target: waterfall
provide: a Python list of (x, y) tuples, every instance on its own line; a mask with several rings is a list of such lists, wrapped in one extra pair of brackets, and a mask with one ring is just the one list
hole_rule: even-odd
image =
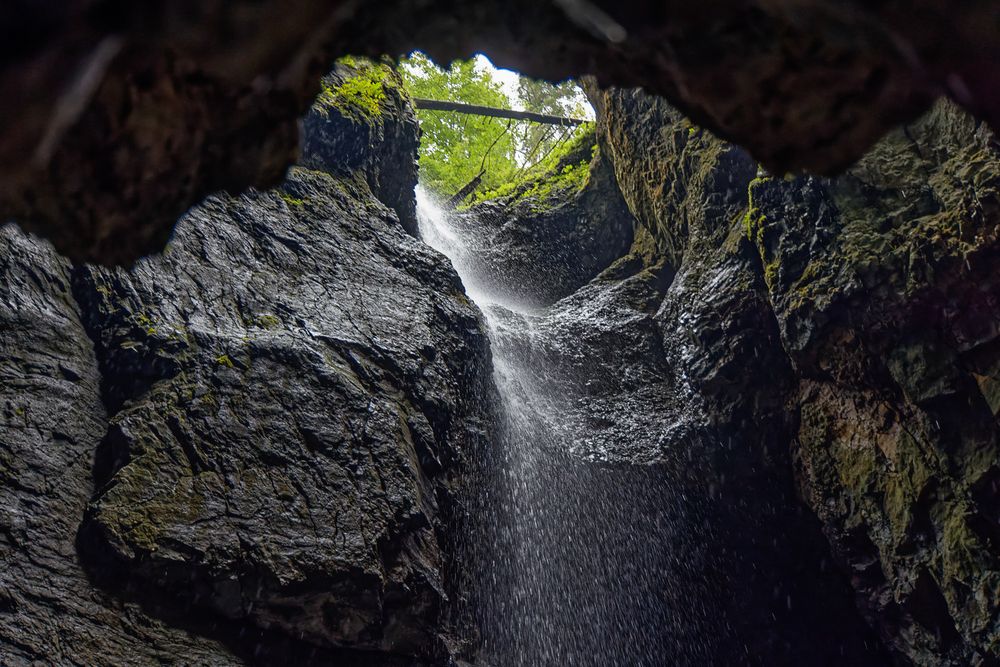
[[(479, 483), (478, 527), (471, 536), (470, 557), (477, 585), (478, 619), (483, 635), (483, 664), (504, 666), (537, 665), (658, 665), (681, 662), (704, 665), (704, 615), (695, 590), (677, 584), (674, 578), (704, 579), (697, 556), (690, 551), (680, 560), (668, 550), (688, 512), (678, 506), (682, 499), (662, 496), (668, 485), (657, 466), (598, 464), (601, 455), (580, 456), (596, 428), (578, 409), (590, 385), (588, 355), (599, 353), (577, 340), (569, 345), (556, 334), (566, 323), (553, 309), (525, 307), (478, 269), (477, 253), (488, 250), (489, 236), (470, 215), (447, 215), (422, 188), (417, 190), (419, 229), (424, 241), (451, 260), (469, 295), (484, 313), (492, 347), (495, 383), (500, 397), (501, 427)], [(572, 314), (577, 320), (593, 316), (585, 306)], [(626, 441), (629, 435), (616, 431), (615, 437)]]

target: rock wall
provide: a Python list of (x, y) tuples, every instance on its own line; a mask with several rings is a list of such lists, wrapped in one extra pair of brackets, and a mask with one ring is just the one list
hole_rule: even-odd
[[(466, 463), (489, 431), (489, 352), (480, 317), (448, 263), (412, 238), (415, 124), (390, 72), (351, 65), (325, 80), (320, 102), (307, 119), (303, 160), (275, 190), (213, 196), (186, 216), (164, 253), (124, 270), (75, 264), (9, 226), (0, 239), (3, 332), (0, 336), (0, 555), (0, 663), (154, 664), (178, 658), (197, 664), (434, 664), (473, 654), (476, 638), (460, 606), (454, 532), (464, 517), (456, 496)], [(573, 271), (553, 274), (546, 300), (563, 297), (551, 318), (564, 339), (607, 352), (595, 363), (605, 371), (577, 406), (595, 433), (575, 455), (609, 455), (617, 465), (676, 463), (669, 480), (696, 500), (702, 552), (680, 571), (696, 583), (710, 567), (716, 596), (707, 607), (727, 620), (716, 645), (692, 656), (766, 656), (772, 664), (883, 664), (886, 649), (900, 665), (990, 665), (1000, 660), (997, 590), (1000, 520), (996, 439), (1000, 384), (996, 278), (1000, 167), (996, 140), (987, 127), (947, 102), (887, 137), (839, 178), (771, 177), (746, 153), (641, 91), (591, 89), (601, 117), (591, 187), (575, 192), (555, 214), (512, 205), (521, 222), (507, 237), (529, 265), (550, 256), (527, 223), (538, 218), (572, 239)], [(40, 180), (10, 195), (38, 228), (81, 256), (121, 261), (164, 241), (175, 213), (230, 177), (235, 187), (278, 177), (288, 156), (292, 100), (278, 89), (241, 88), (237, 95), (187, 62), (169, 72), (112, 70)], [(885, 128), (872, 120), (845, 134), (844, 152), (819, 152), (831, 167)], [(223, 112), (237, 100), (261, 104), (220, 136)], [(781, 146), (764, 137), (774, 165), (816, 145)], [(839, 105), (829, 128), (841, 128), (870, 96)], [(353, 97), (344, 82), (374, 75), (374, 97)], [(114, 169), (78, 169), (82, 155), (102, 155)], [(114, 102), (124, 124), (98, 122)], [(195, 171), (187, 182), (162, 152)], [(134, 166), (144, 154), (157, 176)], [(172, 146), (181, 125), (191, 143)], [(665, 90), (700, 108), (667, 81)], [(21, 58), (41, 57), (24, 44)]]
[(678, 664), (885, 664), (887, 659), (877, 639), (855, 610), (847, 578), (835, 568), (819, 524), (796, 499), (782, 393), (791, 386), (792, 376), (753, 247), (744, 240), (741, 224), (747, 185), (758, 169), (747, 153), (698, 129), (665, 102), (636, 91), (596, 92), (599, 146), (637, 223), (632, 247), (594, 280), (547, 311), (561, 342), (550, 347), (578, 372), (584, 391), (570, 403), (585, 425), (587, 437), (576, 445), (576, 454), (625, 473), (628, 469), (651, 470), (659, 489), (643, 491), (665, 507), (671, 575), (666, 594), (675, 613), (659, 619), (662, 634), (694, 637), (681, 648), (665, 643)]
[[(546, 172), (516, 184), (510, 193), (478, 203), (452, 215), (452, 222), (458, 229), (469, 229), (471, 267), (489, 286), (488, 291), (505, 300), (532, 306), (548, 305), (575, 292), (629, 250), (633, 236), (634, 220), (619, 191), (610, 165), (597, 148), (595, 132), (586, 130), (565, 147), (566, 153)], [(483, 284), (476, 289), (487, 289)]]
[[(788, 486), (793, 475), (802, 501), (820, 520), (838, 563), (855, 589), (858, 607), (900, 664), (928, 665), (993, 664), (999, 657), (996, 587), (998, 554), (995, 345), (997, 184), (1000, 154), (989, 130), (950, 104), (941, 103), (919, 121), (889, 135), (840, 178), (776, 178), (763, 173), (746, 153), (715, 138), (657, 99), (629, 90), (598, 91), (589, 88), (601, 115), (602, 150), (612, 161), (623, 195), (639, 223), (636, 250), (665, 263), (673, 279), (658, 313), (668, 356), (673, 347), (715, 419), (727, 430), (740, 425), (744, 478), (759, 464), (772, 469), (775, 484)], [(738, 487), (722, 487), (734, 503), (749, 502)]]
[(183, 654), (195, 663), (234, 665), (241, 662), (216, 642), (190, 634), (143, 613), (136, 605), (121, 602), (91, 584), (79, 562), (75, 545), (77, 529), (93, 490), (91, 470), (95, 450), (107, 427), (106, 411), (99, 394), (100, 375), (93, 347), (82, 325), (79, 307), (71, 292), (71, 266), (45, 245), (7, 225), (0, 233), (0, 293), (3, 297), (0, 368), (0, 554), (0, 662), (6, 665), (52, 664), (83, 665), (158, 664)]
[[(459, 609), (454, 529), (462, 521), (456, 499), (466, 464), (489, 430), (490, 351), (481, 320), (447, 261), (408, 234), (403, 221), (412, 208), (399, 195), (415, 184), (417, 125), (391, 70), (358, 66), (336, 72), (306, 126), (329, 144), (313, 143), (307, 161), (274, 190), (212, 197), (185, 217), (164, 253), (126, 270), (69, 264), (44, 244), (9, 227), (3, 231), (3, 399), (1, 554), (0, 663), (127, 664), (407, 664), (444, 661), (467, 650), (472, 640)], [(382, 90), (371, 107), (337, 86), (358, 76), (374, 76)], [(339, 155), (362, 156), (357, 164), (337, 160)]]
[(852, 574), (862, 606), (891, 647), (921, 665), (989, 664), (1000, 657), (997, 586), (1000, 581), (996, 401), (998, 350), (997, 224), (1000, 220), (1000, 153), (990, 133), (951, 105), (941, 104), (917, 123), (891, 134), (844, 176), (834, 180), (798, 179), (787, 183), (765, 178), (751, 184), (748, 232), (756, 240), (785, 348), (796, 370), (797, 384), (788, 402), (796, 430), (794, 446), (803, 496), (822, 520), (836, 550)]

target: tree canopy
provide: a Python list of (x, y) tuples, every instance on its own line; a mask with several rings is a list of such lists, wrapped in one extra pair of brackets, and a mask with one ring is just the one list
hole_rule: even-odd
[[(422, 132), (420, 155), (420, 180), (425, 189), (450, 197), (484, 171), (478, 192), (495, 191), (523, 177), (535, 163), (541, 162), (558, 144), (574, 133), (571, 129), (532, 123), (418, 109)], [(448, 69), (440, 68), (418, 51), (402, 61), (400, 70), (408, 90), (413, 97), (505, 108), (520, 107), (524, 110), (557, 115), (584, 115), (585, 102), (579, 89), (572, 81), (554, 85), (521, 77), (517, 80), (515, 100), (490, 70), (475, 60), (454, 61)]]

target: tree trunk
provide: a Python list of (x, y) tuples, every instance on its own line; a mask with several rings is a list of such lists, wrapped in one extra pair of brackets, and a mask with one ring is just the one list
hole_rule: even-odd
[(460, 189), (457, 193), (447, 200), (444, 206), (445, 210), (453, 210), (467, 197), (476, 189), (481, 182), (486, 170), (483, 170), (471, 181)]
[(453, 102), (437, 100), (433, 100), (414, 98), (413, 102), (416, 108), (435, 111), (446, 111), (484, 116), (528, 121), (566, 126), (577, 126), (587, 121), (584, 120), (525, 111), (519, 111)]

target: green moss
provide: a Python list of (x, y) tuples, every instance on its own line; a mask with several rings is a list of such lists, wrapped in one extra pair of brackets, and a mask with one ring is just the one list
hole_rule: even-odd
[(939, 543), (942, 550), (944, 575), (947, 580), (957, 580), (964, 583), (975, 581), (989, 566), (992, 557), (970, 527), (969, 520), (976, 512), (966, 502), (942, 502), (932, 518), (939, 529)]
[(589, 181), (590, 166), (599, 149), (595, 141), (596, 131), (593, 123), (584, 123), (576, 132), (573, 138), (555, 151), (532, 170), (516, 180), (484, 193), (476, 201), (501, 199), (510, 204), (520, 201), (531, 201), (535, 210), (545, 210), (584, 188)]
[[(195, 476), (182, 476), (165, 489), (162, 478), (163, 469), (170, 469), (161, 451), (134, 459), (117, 477), (117, 485), (107, 501), (102, 503), (99, 520), (120, 536), (124, 543), (147, 552), (154, 552), (159, 548), (161, 539), (174, 527), (187, 525), (197, 520), (203, 511), (206, 492)], [(143, 502), (133, 502), (133, 498), (143, 498)], [(150, 489), (158, 490), (150, 496)]]
[(262, 314), (257, 316), (256, 321), (257, 326), (267, 329), (273, 329), (277, 328), (281, 325), (281, 321), (277, 316), (270, 314)]
[(773, 289), (777, 283), (779, 270), (780, 266), (778, 260), (773, 260), (765, 265), (764, 270), (764, 276), (765, 282), (769, 288)]
[(296, 198), (285, 192), (279, 190), (278, 194), (281, 199), (288, 205), (291, 207), (302, 207), (306, 201), (304, 199)]
[(747, 240), (754, 241), (756, 240), (756, 233), (758, 222), (763, 222), (763, 217), (758, 209), (754, 208), (749, 208), (745, 214), (743, 220), (743, 224), (746, 234)]
[(157, 331), (154, 320), (145, 313), (141, 312), (133, 315), (133, 320), (148, 336), (152, 336), (156, 335)]
[(766, 176), (759, 176), (748, 183), (748, 207), (743, 219), (743, 225), (747, 240), (751, 241), (756, 245), (764, 266), (764, 280), (770, 290), (774, 291), (777, 285), (780, 271), (780, 263), (776, 257), (770, 257), (765, 236), (768, 222), (762, 211), (755, 202), (755, 190), (762, 184), (772, 179)]
[(334, 108), (347, 117), (358, 120), (367, 121), (381, 117), (383, 104), (387, 98), (386, 89), (387, 85), (392, 85), (392, 70), (387, 64), (361, 63), (356, 59), (348, 57), (338, 62), (356, 70), (356, 74), (336, 85), (323, 81), (321, 92), (317, 100), (321, 107)]
[(219, 365), (231, 368), (235, 367), (233, 362), (229, 356), (225, 354), (223, 354), (217, 357), (216, 356), (216, 361)]
[(766, 220), (760, 209), (755, 205), (754, 196), (755, 189), (760, 185), (770, 180), (770, 178), (765, 176), (758, 176), (750, 181), (747, 188), (747, 196), (748, 208), (743, 220), (743, 224), (746, 232), (747, 239), (751, 241), (760, 241), (761, 231), (766, 224)]
[(552, 199), (554, 194), (578, 192), (584, 188), (589, 179), (589, 162), (582, 162), (578, 164), (568, 164), (544, 177), (537, 180), (519, 194), (518, 198), (536, 200), (541, 206)]

